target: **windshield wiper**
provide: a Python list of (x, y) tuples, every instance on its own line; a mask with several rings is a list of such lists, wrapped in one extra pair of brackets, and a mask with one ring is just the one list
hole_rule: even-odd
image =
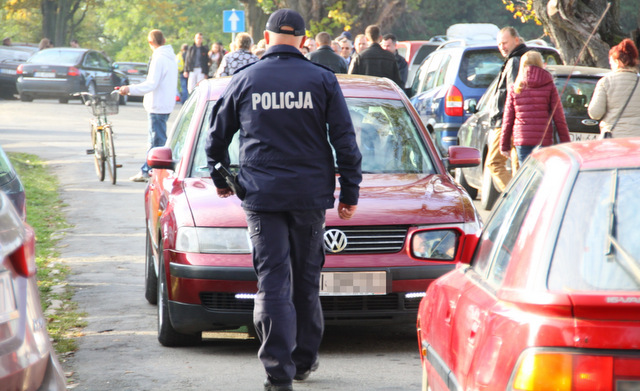
[(616, 219), (617, 199), (618, 177), (618, 171), (616, 168), (612, 173), (612, 182), (609, 203), (609, 221), (608, 232), (606, 238), (607, 242), (605, 248), (605, 255), (607, 258), (607, 262), (617, 262), (623, 270), (640, 286), (640, 269), (639, 262), (633, 258), (631, 254), (623, 248), (617, 240), (616, 233)]

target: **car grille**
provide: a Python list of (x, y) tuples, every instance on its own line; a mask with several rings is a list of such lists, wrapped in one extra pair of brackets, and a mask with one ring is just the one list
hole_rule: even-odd
[[(361, 311), (417, 311), (421, 298), (415, 298), (409, 299), (404, 297), (404, 294), (397, 294), (394, 293), (385, 295), (347, 296), (321, 296), (320, 298), (324, 313), (338, 313), (342, 312), (349, 313)], [(220, 311), (228, 311), (253, 312), (254, 301), (251, 299), (236, 299), (235, 293), (205, 292), (200, 294), (201, 302), (203, 306), (209, 310)]]
[(381, 253), (392, 253), (399, 252), (403, 247), (409, 226), (357, 226), (355, 227), (327, 227), (325, 231), (334, 230), (338, 230), (343, 232), (347, 238), (347, 247), (340, 253), (370, 254)]

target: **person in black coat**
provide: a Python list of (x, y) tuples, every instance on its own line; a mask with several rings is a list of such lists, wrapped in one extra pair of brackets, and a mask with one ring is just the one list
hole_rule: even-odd
[(382, 39), (378, 25), (371, 25), (366, 28), (365, 33), (366, 38), (369, 43), (369, 47), (355, 56), (350, 65), (349, 74), (358, 74), (382, 77), (386, 77), (392, 80), (400, 87), (404, 87), (399, 72), (397, 63), (394, 55), (381, 47), (380, 43)]
[(397, 39), (395, 35), (390, 33), (384, 35), (381, 43), (381, 47), (386, 50), (394, 54), (402, 83), (401, 87), (404, 87), (406, 85), (408, 74), (408, 65), (406, 61), (402, 56), (398, 54), (397, 49)]
[(194, 38), (194, 44), (187, 51), (185, 67), (183, 76), (188, 79), (188, 92), (191, 93), (197, 84), (208, 77), (209, 69), (209, 48), (203, 44), (203, 37), (202, 33), (197, 33)]
[(327, 67), (334, 71), (334, 73), (347, 73), (347, 66), (343, 58), (334, 51), (331, 46), (331, 36), (326, 32), (321, 32), (317, 34), (315, 38), (318, 48), (314, 51), (306, 55), (309, 60), (313, 62)]

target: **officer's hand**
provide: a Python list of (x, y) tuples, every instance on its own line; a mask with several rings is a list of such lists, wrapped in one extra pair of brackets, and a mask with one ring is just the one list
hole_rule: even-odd
[(341, 202), (339, 202), (338, 209), (338, 213), (340, 218), (344, 220), (348, 220), (352, 218), (357, 208), (357, 205), (348, 205)]
[(226, 198), (233, 195), (234, 193), (231, 188), (227, 187), (228, 188), (217, 188), (217, 193), (220, 198)]

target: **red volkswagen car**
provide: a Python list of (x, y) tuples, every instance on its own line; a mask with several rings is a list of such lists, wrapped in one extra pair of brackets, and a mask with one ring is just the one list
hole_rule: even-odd
[[(447, 162), (440, 161), (426, 131), (403, 92), (389, 80), (360, 76), (340, 75), (339, 81), (352, 115), (363, 155), (362, 171), (364, 175), (357, 215), (349, 221), (340, 220), (335, 209), (327, 212), (325, 243), (327, 256), (321, 281), (321, 300), (327, 323), (354, 322), (414, 322), (420, 300), (430, 282), (452, 269), (460, 257), (460, 249), (466, 235), (474, 233), (480, 228), (479, 217), (468, 195), (447, 172), (448, 168), (479, 164), (479, 151), (466, 147), (454, 147)], [(165, 147), (151, 149), (147, 160), (153, 171), (145, 196), (147, 231), (146, 272), (146, 297), (149, 302), (158, 305), (158, 335), (160, 343), (167, 346), (190, 344), (200, 340), (202, 331), (233, 328), (252, 324), (253, 299), (257, 289), (257, 280), (253, 268), (245, 216), (237, 197), (219, 198), (208, 171), (204, 145), (211, 121), (212, 107), (230, 79), (222, 78), (202, 82), (180, 111)], [(233, 171), (238, 169), (238, 139), (237, 134), (229, 149)]]
[(640, 389), (640, 155), (640, 139), (616, 139), (570, 143), (542, 149), (530, 157), (499, 200), (481, 233), (463, 243), (463, 254), (472, 254), (469, 265), (459, 264), (457, 268), (430, 285), (419, 309), (417, 327), (423, 370), (423, 390), (604, 390), (627, 391)]

